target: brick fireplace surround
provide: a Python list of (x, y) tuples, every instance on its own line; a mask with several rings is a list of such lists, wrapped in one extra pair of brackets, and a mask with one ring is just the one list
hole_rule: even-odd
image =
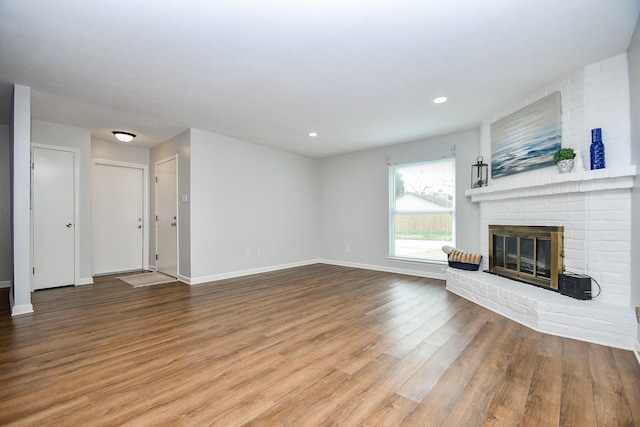
[[(558, 293), (479, 271), (471, 272), (449, 268), (446, 273), (447, 289), (459, 295), (538, 331), (633, 351), (637, 335), (637, 323), (634, 309), (631, 305), (631, 191), (636, 173), (636, 166), (578, 172), (567, 174), (550, 174), (540, 177), (540, 181), (532, 183), (530, 177), (515, 175), (513, 179), (482, 188), (467, 190), (466, 196), (480, 205), (481, 249), (483, 256), (483, 270), (488, 267), (488, 224), (564, 226), (564, 270), (591, 275), (602, 287), (602, 294), (594, 300), (580, 301)], [(594, 294), (598, 290), (593, 284)]]

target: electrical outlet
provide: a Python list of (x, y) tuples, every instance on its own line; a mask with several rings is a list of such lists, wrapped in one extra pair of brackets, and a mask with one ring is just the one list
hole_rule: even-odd
[(245, 253), (245, 257), (247, 258), (251, 258), (252, 254), (250, 250), (247, 250)]
[(346, 246), (345, 248), (345, 252), (348, 253), (350, 253), (350, 246)]
[(262, 251), (259, 247), (257, 250), (256, 248), (256, 255), (258, 256), (262, 256)]

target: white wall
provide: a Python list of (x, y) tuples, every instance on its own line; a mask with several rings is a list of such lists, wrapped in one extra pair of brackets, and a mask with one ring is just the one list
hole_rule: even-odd
[[(150, 175), (150, 217), (155, 218), (156, 213), (154, 176), (156, 162), (178, 155), (178, 193), (182, 195), (187, 194), (188, 199), (190, 199), (191, 150), (190, 141), (191, 130), (187, 130), (173, 138), (158, 145), (150, 151), (149, 167)], [(180, 202), (178, 206), (178, 249), (179, 255), (178, 274), (180, 278), (186, 281), (191, 277), (191, 228), (190, 223), (191, 219), (190, 208), (191, 204), (189, 200), (187, 203)], [(154, 220), (150, 221), (149, 266), (155, 266), (156, 242), (156, 225)]]
[[(191, 270), (193, 283), (312, 262), (317, 259), (318, 187), (318, 161), (272, 148), (196, 129), (191, 129), (191, 244)], [(259, 248), (261, 255), (256, 254)]]
[(31, 124), (32, 128), (31, 143), (78, 149), (79, 153), (80, 192), (79, 197), (79, 235), (80, 239), (79, 260), (80, 284), (88, 284), (93, 283), (92, 276), (92, 254), (91, 231), (91, 139), (89, 130), (80, 128), (51, 123), (37, 120), (32, 120)]
[[(631, 116), (631, 160), (633, 164), (640, 165), (640, 19), (636, 25), (634, 34), (628, 51), (631, 100), (631, 106), (630, 110)], [(632, 201), (631, 205), (632, 213), (632, 240), (631, 253), (636, 254), (640, 253), (640, 178), (636, 178), (634, 190), (632, 192)], [(631, 272), (632, 279), (631, 300), (633, 305), (640, 308), (640, 263), (633, 262)], [(640, 326), (638, 329), (638, 339), (636, 345), (637, 354), (640, 355)]]
[(11, 296), (12, 315), (18, 315), (33, 312), (31, 301), (31, 270), (30, 247), (31, 238), (30, 215), (30, 197), (31, 163), (30, 147), (31, 135), (31, 88), (20, 85), (14, 85), (13, 97), (11, 108), (11, 146), (12, 192), (12, 225), (13, 263), (13, 280)]
[[(630, 155), (631, 151), (629, 102), (630, 104), (628, 54), (624, 53), (586, 66), (564, 78), (553, 82), (519, 102), (488, 116), (481, 124), (480, 135), (481, 152), (485, 159), (491, 159), (490, 124), (495, 121), (530, 104), (555, 91), (560, 91), (562, 99), (562, 147), (571, 147), (580, 151), (585, 167), (589, 170), (590, 160), (589, 148), (591, 143), (591, 128), (601, 128), (605, 150), (605, 162), (607, 168), (623, 167), (632, 164)], [(518, 174), (519, 178), (530, 177), (535, 180), (547, 175), (556, 175), (558, 169), (554, 166), (548, 167)], [(509, 181), (510, 177), (497, 178), (494, 182)]]
[(6, 125), (0, 125), (0, 287), (6, 287), (10, 286), (13, 274), (12, 257), (11, 226), (11, 171), (10, 128)]
[[(319, 225), (319, 256), (327, 262), (338, 264), (389, 271), (403, 272), (437, 278), (444, 278), (445, 264), (409, 262), (386, 260), (389, 253), (388, 159), (390, 163), (414, 162), (451, 156), (451, 146), (455, 144), (456, 166), (456, 200), (457, 204), (456, 221), (457, 247), (470, 251), (479, 252), (478, 234), (476, 228), (479, 222), (478, 208), (464, 196), (464, 191), (470, 187), (471, 165), (475, 163), (478, 152), (478, 136), (475, 130), (420, 141), (322, 159), (320, 163), (320, 199), (321, 213)], [(347, 254), (346, 245), (351, 250)]]
[(91, 157), (113, 161), (149, 165), (150, 150), (145, 148), (130, 146), (114, 142), (109, 142), (93, 139), (91, 141)]

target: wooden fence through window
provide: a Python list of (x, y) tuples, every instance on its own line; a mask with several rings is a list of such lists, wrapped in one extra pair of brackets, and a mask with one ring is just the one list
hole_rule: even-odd
[(444, 214), (440, 213), (417, 213), (413, 214), (395, 214), (395, 229), (396, 233), (424, 232), (429, 233), (450, 233), (452, 229), (452, 215), (448, 213)]

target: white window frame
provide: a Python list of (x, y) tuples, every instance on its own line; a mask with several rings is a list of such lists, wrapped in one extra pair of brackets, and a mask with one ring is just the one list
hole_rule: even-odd
[(451, 246), (455, 247), (456, 239), (456, 166), (455, 157), (445, 157), (443, 158), (413, 162), (389, 164), (389, 235), (388, 259), (393, 260), (425, 263), (446, 264), (447, 260), (442, 260), (426, 258), (408, 257), (394, 255), (396, 246), (395, 237), (395, 217), (397, 212), (395, 204), (396, 200), (395, 191), (396, 191), (395, 184), (396, 186), (395, 176), (398, 169), (414, 166), (425, 165), (446, 162), (451, 162), (453, 169), (453, 183), (452, 196), (453, 194), (452, 206), (449, 211), (452, 217), (452, 241)]

